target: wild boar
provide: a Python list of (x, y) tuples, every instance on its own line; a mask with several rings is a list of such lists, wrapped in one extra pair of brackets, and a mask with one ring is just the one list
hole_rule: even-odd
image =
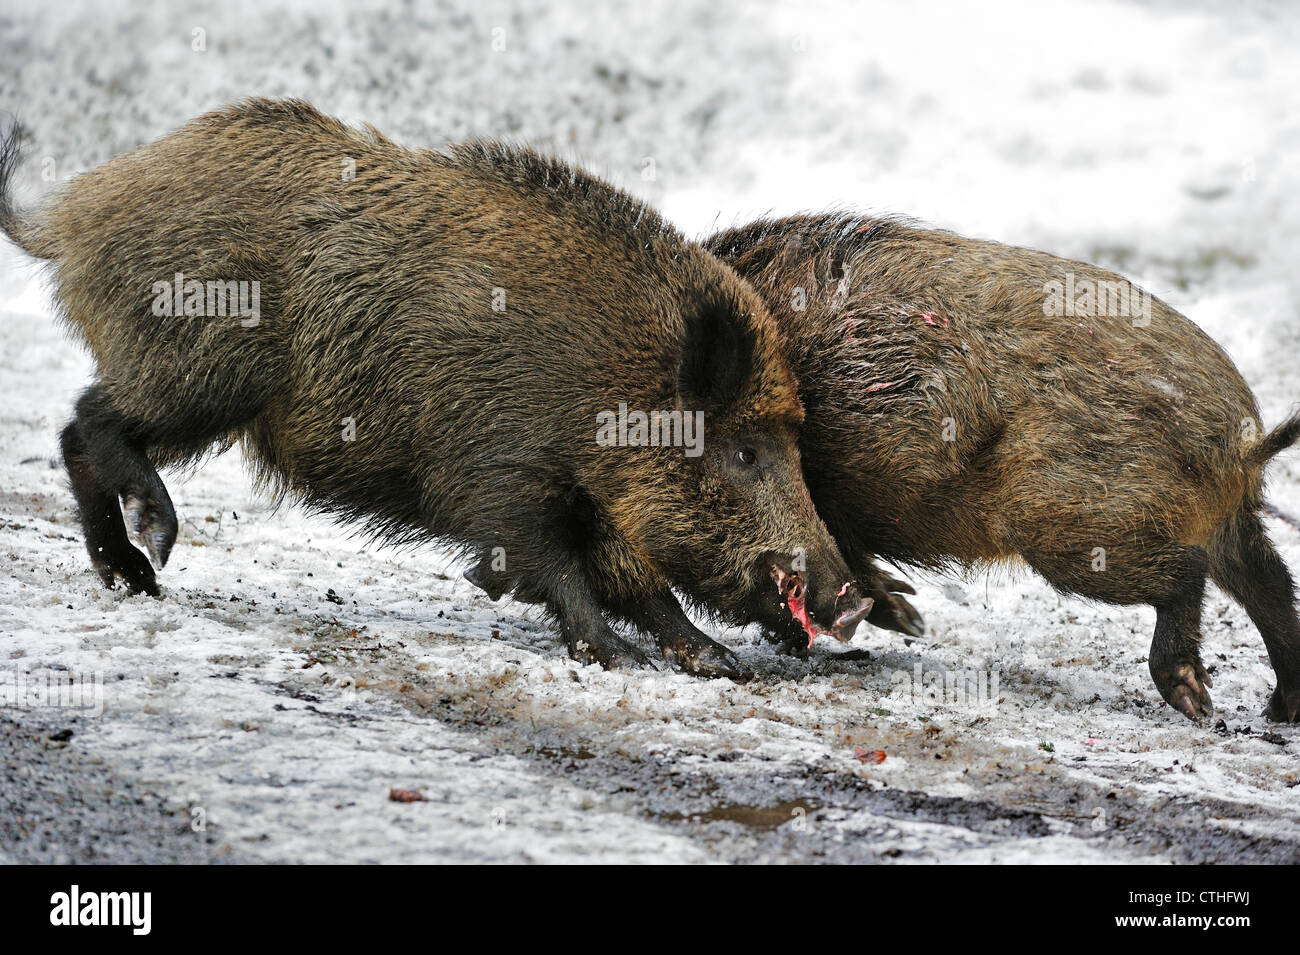
[[(645, 663), (646, 655), (609, 625), (619, 620), (654, 635), (665, 657), (695, 674), (739, 676), (738, 658), (692, 625), (672, 589), (730, 621), (777, 621), (791, 612), (773, 577), (796, 582), (814, 628), (846, 637), (868, 608), (807, 495), (796, 445), (802, 410), (769, 314), (750, 287), (639, 201), (575, 167), (521, 148), (480, 141), (437, 151), (403, 148), (372, 129), (353, 129), (298, 101), (250, 100), (197, 118), (177, 131), (66, 183), (34, 214), (16, 209), (6, 188), (18, 157), (12, 132), (0, 156), (0, 226), (20, 247), (49, 264), (59, 315), (92, 352), (97, 373), (60, 440), (92, 563), (103, 583), (158, 595), (156, 576), (177, 539), (176, 512), (156, 468), (196, 462), (212, 449), (239, 441), (259, 481), (279, 495), (354, 523), (376, 539), (400, 543), (448, 541), (472, 554), (492, 553), (548, 608), (574, 658), (606, 664)], [(602, 421), (629, 408), (660, 427), (617, 431), (601, 442)]]
[(1254, 396), (1225, 352), (1186, 317), (1111, 271), (1051, 255), (883, 219), (828, 215), (766, 220), (717, 234), (704, 245), (752, 283), (782, 329), (784, 353), (799, 382), (806, 415), (801, 439), (805, 476), (818, 510), (865, 589), (879, 596), (873, 614), (886, 614), (891, 584), (873, 584), (873, 556), (921, 568), (967, 567), (1020, 557), (1059, 591), (1118, 604), (1151, 604), (1158, 615), (1148, 666), (1163, 699), (1193, 720), (1211, 716), (1210, 678), (1200, 658), (1200, 611), (1207, 575), (1244, 606), (1263, 637), (1278, 683), (1265, 712), (1271, 720), (1295, 722), (1300, 704), (1300, 635), (1291, 576), (1260, 524), (1264, 464), (1300, 437), (1300, 415), (1265, 434)]

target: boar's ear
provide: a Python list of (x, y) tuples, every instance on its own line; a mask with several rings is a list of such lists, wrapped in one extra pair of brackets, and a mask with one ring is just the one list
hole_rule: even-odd
[(728, 303), (708, 302), (685, 315), (685, 324), (677, 373), (677, 392), (683, 408), (690, 410), (718, 409), (726, 407), (739, 397), (740, 390), (753, 371), (757, 341), (754, 330), (744, 316)]

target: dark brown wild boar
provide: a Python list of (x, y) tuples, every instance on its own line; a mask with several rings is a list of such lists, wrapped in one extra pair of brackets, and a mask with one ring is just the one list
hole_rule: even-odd
[[(748, 285), (633, 198), (577, 169), (526, 150), (482, 142), (438, 152), (398, 147), (373, 130), (353, 130), (300, 102), (253, 100), (199, 117), (171, 135), (76, 178), (34, 214), (18, 213), (1, 188), (0, 225), (25, 251), (49, 262), (60, 315), (92, 351), (98, 370), (61, 439), (92, 562), (103, 583), (158, 594), (154, 570), (132, 538), (162, 567), (176, 538), (177, 516), (155, 467), (196, 461), (212, 448), (240, 441), (260, 480), (280, 493), (355, 523), (385, 542), (450, 541), (472, 553), (496, 553), (527, 592), (546, 603), (574, 657), (610, 665), (645, 658), (609, 626), (612, 617), (654, 634), (665, 657), (694, 673), (738, 675), (738, 658), (691, 625), (671, 588), (728, 620), (777, 622), (787, 614), (774, 574), (803, 588), (814, 626), (847, 637), (866, 609), (803, 484), (796, 443), (802, 411), (767, 311)], [(597, 441), (600, 418), (623, 407), (656, 416), (663, 440)], [(17, 161), (16, 135), (0, 155), (0, 187)], [(708, 431), (682, 446), (698, 414)]]
[(1148, 666), (1163, 698), (1194, 720), (1212, 714), (1208, 677), (1199, 652), (1201, 604), (1207, 575), (1243, 605), (1263, 636), (1278, 682), (1265, 714), (1276, 721), (1296, 721), (1300, 702), (1300, 635), (1292, 578), (1261, 527), (1262, 472), (1269, 459), (1300, 437), (1300, 415), (1264, 434), (1254, 397), (1227, 355), (1186, 317), (1109, 271), (1054, 256), (886, 220), (801, 216), (721, 232), (704, 244), (753, 284), (782, 328), (786, 356), (800, 382), (806, 417), (801, 443), (807, 482), (816, 506), (865, 589), (878, 595), (873, 617), (911, 612), (889, 581), (873, 580), (872, 556), (924, 568), (965, 567), (1019, 556), (1060, 591), (1119, 604), (1151, 603), (1158, 613)]

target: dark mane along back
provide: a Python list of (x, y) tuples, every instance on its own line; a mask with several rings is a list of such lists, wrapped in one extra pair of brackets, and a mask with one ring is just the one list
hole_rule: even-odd
[(577, 166), (555, 157), (545, 156), (529, 148), (491, 140), (480, 140), (448, 147), (450, 156), (456, 162), (522, 192), (544, 194), (551, 198), (558, 208), (572, 211), (576, 208), (604, 227), (609, 238), (621, 240), (685, 242), (684, 237), (647, 204), (624, 190), (603, 181)]

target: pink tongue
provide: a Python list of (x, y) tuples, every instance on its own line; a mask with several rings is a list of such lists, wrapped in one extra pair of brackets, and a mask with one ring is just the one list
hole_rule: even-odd
[(809, 637), (808, 647), (810, 648), (819, 632), (810, 619), (804, 601), (801, 588), (798, 596), (791, 595), (787, 599), (788, 607), (793, 618), (799, 622)]
[(802, 627), (809, 637), (808, 647), (811, 647), (815, 638), (821, 632), (810, 619), (805, 602), (805, 590), (797, 574), (787, 575), (778, 568), (774, 574), (779, 592), (786, 600), (787, 607), (792, 616)]

